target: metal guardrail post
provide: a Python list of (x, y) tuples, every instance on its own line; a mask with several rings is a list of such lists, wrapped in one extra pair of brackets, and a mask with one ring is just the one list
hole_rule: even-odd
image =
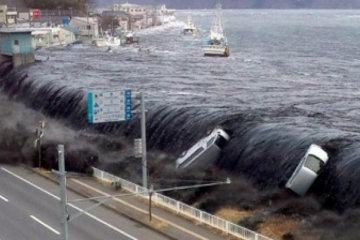
[(180, 203), (178, 200), (176, 203), (176, 211), (178, 215), (180, 211)]

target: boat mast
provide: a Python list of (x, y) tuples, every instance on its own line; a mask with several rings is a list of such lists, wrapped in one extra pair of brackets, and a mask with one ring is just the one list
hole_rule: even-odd
[(220, 1), (217, 1), (216, 6), (215, 15), (215, 19), (211, 30), (212, 34), (211, 35), (219, 40), (223, 38), (224, 38), (223, 22), (222, 17), (222, 7)]

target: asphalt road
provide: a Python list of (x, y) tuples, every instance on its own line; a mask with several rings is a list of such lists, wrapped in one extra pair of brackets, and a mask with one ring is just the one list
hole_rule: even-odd
[[(16, 168), (0, 164), (0, 240), (43, 240), (62, 240), (60, 219), (59, 186), (23, 168)], [(169, 239), (164, 236), (150, 229), (144, 227), (105, 208), (100, 206), (89, 213), (75, 219), (69, 223), (69, 240), (128, 240), (145, 239), (158, 240)], [(90, 202), (85, 202), (80, 204), (71, 204), (69, 208), (70, 216), (94, 204)], [(68, 191), (68, 199), (83, 198), (74, 193)]]

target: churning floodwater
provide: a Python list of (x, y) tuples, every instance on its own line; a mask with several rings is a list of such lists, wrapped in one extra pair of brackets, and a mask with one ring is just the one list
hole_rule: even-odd
[[(360, 179), (360, 126), (359, 96), (360, 84), (360, 14), (356, 11), (282, 10), (223, 10), (225, 30), (230, 46), (230, 58), (204, 58), (201, 47), (205, 40), (214, 17), (213, 11), (178, 11), (176, 22), (138, 32), (140, 45), (116, 48), (109, 51), (91, 46), (79, 45), (38, 50), (37, 54), (49, 60), (30, 66), (11, 76), (5, 85), (5, 91), (23, 100), (29, 106), (45, 112), (54, 117), (67, 119), (78, 128), (86, 127), (86, 113), (85, 92), (96, 89), (128, 89), (145, 91), (148, 103), (148, 139), (150, 149), (165, 151), (175, 157), (188, 148), (214, 126), (221, 126), (231, 134), (231, 139), (216, 167), (247, 176), (261, 188), (283, 187), (290, 175), (310, 144), (316, 143), (324, 147), (330, 155), (329, 164), (310, 191), (332, 206), (345, 207), (360, 203), (360, 187), (356, 184)], [(180, 33), (189, 13), (201, 33), (196, 37), (185, 37)], [(110, 133), (122, 134), (136, 127), (131, 122), (125, 126), (120, 124), (101, 125), (103, 130)]]

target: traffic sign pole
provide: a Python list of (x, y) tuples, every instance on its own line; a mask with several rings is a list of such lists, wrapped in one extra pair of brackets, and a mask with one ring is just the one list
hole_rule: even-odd
[(68, 240), (68, 219), (67, 202), (66, 181), (65, 161), (64, 156), (65, 154), (64, 149), (64, 145), (58, 145), (58, 162), (60, 178), (60, 201), (62, 213), (61, 223), (63, 228), (62, 229), (62, 236), (63, 240)]
[[(96, 91), (88, 93), (88, 120), (90, 124), (108, 122), (126, 121), (130, 121), (132, 117), (132, 95), (131, 90), (127, 90), (123, 91), (112, 91), (104, 92)], [(141, 113), (141, 141), (142, 173), (142, 183), (143, 187), (147, 189), (148, 182), (147, 165), (146, 138), (146, 111), (145, 106), (144, 93), (140, 91)]]
[(143, 92), (140, 93), (141, 105), (141, 129), (142, 149), (142, 183), (143, 187), (147, 189), (147, 161), (146, 142), (146, 118), (144, 94)]

